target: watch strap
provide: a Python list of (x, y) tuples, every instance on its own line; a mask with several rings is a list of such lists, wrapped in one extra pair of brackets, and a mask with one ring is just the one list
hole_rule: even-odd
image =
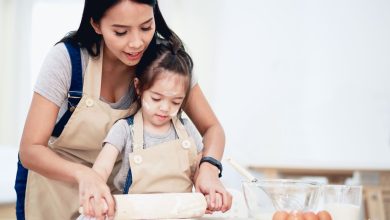
[(218, 176), (219, 178), (222, 177), (222, 172), (223, 168), (221, 162), (218, 160), (214, 158), (209, 156), (204, 156), (206, 157), (202, 157), (200, 161), (199, 166), (204, 162), (207, 162), (215, 166), (219, 169), (219, 173)]

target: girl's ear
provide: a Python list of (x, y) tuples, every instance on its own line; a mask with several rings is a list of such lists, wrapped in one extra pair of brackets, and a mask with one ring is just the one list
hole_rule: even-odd
[(91, 17), (90, 22), (90, 23), (93, 28), (97, 34), (102, 34), (100, 26), (100, 24), (95, 22)]
[(135, 77), (134, 80), (134, 86), (136, 90), (137, 95), (139, 96), (140, 94), (140, 90), (139, 86), (140, 88), (140, 83), (139, 79)]

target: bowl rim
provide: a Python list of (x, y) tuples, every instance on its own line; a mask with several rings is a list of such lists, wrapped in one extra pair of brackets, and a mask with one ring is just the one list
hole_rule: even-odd
[(299, 184), (303, 184), (309, 186), (323, 186), (324, 184), (320, 182), (312, 180), (294, 179), (273, 178), (272, 178), (265, 178), (261, 179), (256, 179), (256, 181), (244, 180), (241, 181), (242, 184), (250, 184), (259, 185), (263, 184), (267, 185), (271, 184), (278, 185), (285, 185), (292, 184), (290, 185)]
[(363, 185), (350, 185), (344, 184), (346, 185), (340, 184), (325, 184), (321, 187), (326, 188), (342, 189), (350, 188), (363, 189)]

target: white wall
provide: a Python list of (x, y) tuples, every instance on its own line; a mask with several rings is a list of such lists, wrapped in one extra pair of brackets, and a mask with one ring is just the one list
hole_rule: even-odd
[(297, 166), (390, 168), (390, 81), (390, 2), (378, 0), (374, 1), (356, 1), (352, 0), (332, 1), (292, 1), (288, 0), (266, 1), (242, 1), (225, 0), (219, 22), (216, 26), (220, 29), (218, 33), (216, 72), (218, 81), (214, 83), (216, 88), (215, 101), (216, 110), (225, 127), (227, 135), (227, 154), (236, 155), (242, 163), (262, 165), (292, 165)]
[(25, 89), (29, 87), (30, 77), (29, 70), (30, 28), (30, 20), (32, 0), (3, 0), (0, 9), (0, 27), (1, 31), (0, 42), (0, 72), (1, 76), (0, 89), (0, 119), (0, 144), (13, 145), (17, 145), (22, 127), (24, 116), (29, 104), (29, 97), (24, 93)]

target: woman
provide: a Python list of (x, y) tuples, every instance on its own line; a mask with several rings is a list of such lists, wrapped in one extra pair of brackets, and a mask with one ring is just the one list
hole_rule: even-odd
[[(66, 37), (52, 49), (45, 61), (35, 87), (31, 105), (26, 121), (20, 148), (20, 165), (15, 186), (18, 194), (17, 217), (23, 220), (25, 214), (27, 219), (73, 219), (77, 217), (76, 211), (80, 205), (84, 206), (93, 198), (92, 214), (101, 219), (102, 199), (109, 205), (108, 214), (111, 218), (114, 213), (114, 203), (111, 196), (112, 178), (108, 180), (108, 185), (90, 168), (101, 148), (101, 142), (114, 122), (128, 115), (131, 110), (131, 93), (129, 87), (134, 77), (135, 68), (141, 59), (146, 60), (153, 56), (155, 43), (159, 37), (172, 41), (181, 41), (167, 26), (158, 7), (157, 1), (149, 0), (86, 0), (81, 22), (78, 30)], [(220, 160), (224, 150), (224, 132), (197, 83), (193, 80), (186, 107), (184, 109), (203, 136), (204, 149), (203, 157)], [(222, 211), (230, 209), (232, 199), (218, 178), (219, 171), (213, 160), (206, 160), (200, 165), (198, 177), (195, 182), (196, 189), (206, 195), (208, 202), (208, 211)], [(72, 71), (79, 65), (84, 78), (81, 91), (73, 91), (74, 85)], [(70, 59), (67, 49), (72, 47), (81, 48), (81, 58), (77, 61)], [(25, 200), (23, 208), (24, 192), (23, 166), (29, 168)], [(82, 93), (82, 97), (77, 97), (78, 93)], [(65, 114), (69, 119), (63, 120)]]

